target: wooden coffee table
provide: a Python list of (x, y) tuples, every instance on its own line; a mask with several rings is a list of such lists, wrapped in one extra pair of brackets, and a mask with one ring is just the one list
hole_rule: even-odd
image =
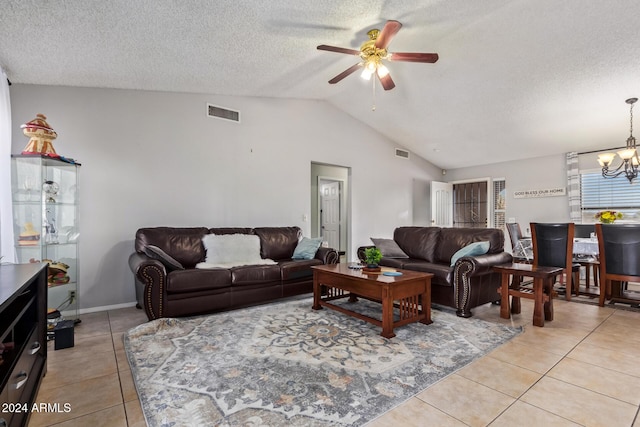
[[(350, 269), (346, 263), (317, 266), (313, 266), (314, 282), (314, 302), (312, 308), (319, 311), (324, 306), (382, 327), (382, 337), (391, 338), (396, 336), (392, 329), (412, 322), (431, 323), (431, 279), (434, 274), (397, 269), (393, 269), (403, 274), (399, 276), (386, 276), (382, 274), (368, 274), (356, 269)], [(333, 304), (330, 301), (348, 297), (352, 303), (357, 302), (357, 296), (381, 303), (382, 307), (382, 321), (370, 317)], [(394, 302), (399, 311), (399, 320), (394, 322)]]

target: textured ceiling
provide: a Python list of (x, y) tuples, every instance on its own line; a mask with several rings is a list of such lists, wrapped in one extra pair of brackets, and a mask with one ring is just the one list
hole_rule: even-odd
[[(405, 0), (399, 1), (199, 0), (56, 0), (0, 0), (0, 63), (13, 83), (99, 87), (269, 97), (323, 99), (440, 167), (448, 169), (572, 151), (586, 151), (623, 145), (629, 131), (628, 97), (640, 97), (640, 2), (636, 0)], [(397, 88), (386, 93), (379, 85), (375, 88), (375, 112), (373, 86), (354, 73), (335, 86), (326, 81), (357, 62), (357, 57), (315, 50), (319, 43), (358, 49), (370, 28), (380, 28), (391, 18), (404, 24), (389, 47), (390, 51), (439, 53), (441, 59), (435, 64), (390, 62), (389, 67)]]

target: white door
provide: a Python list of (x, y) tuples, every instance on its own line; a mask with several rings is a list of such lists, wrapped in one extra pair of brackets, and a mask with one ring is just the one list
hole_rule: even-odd
[(320, 216), (321, 235), (324, 241), (328, 242), (328, 246), (340, 251), (340, 182), (336, 181), (323, 181), (320, 186), (321, 209)]
[(448, 183), (432, 181), (430, 185), (431, 195), (431, 226), (448, 227), (453, 227), (453, 184)]

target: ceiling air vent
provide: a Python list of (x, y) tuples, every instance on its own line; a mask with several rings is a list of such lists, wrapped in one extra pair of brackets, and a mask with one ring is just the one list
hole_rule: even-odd
[(402, 149), (396, 148), (395, 151), (395, 155), (398, 157), (406, 159), (409, 159), (410, 155), (409, 151)]
[(232, 110), (209, 104), (207, 104), (207, 113), (209, 117), (213, 117), (236, 122), (240, 122), (240, 112)]

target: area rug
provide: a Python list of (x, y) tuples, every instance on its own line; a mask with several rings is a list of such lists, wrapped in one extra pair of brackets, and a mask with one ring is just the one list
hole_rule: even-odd
[[(433, 324), (414, 323), (395, 329), (396, 337), (388, 340), (380, 336), (381, 328), (330, 309), (311, 310), (312, 299), (305, 298), (205, 316), (175, 319), (159, 319), (139, 326), (127, 332), (124, 338), (126, 352), (147, 424), (152, 427), (179, 426), (360, 426), (395, 407), (442, 378), (466, 365), (517, 335), (522, 330), (475, 319), (458, 318), (451, 310), (435, 308), (432, 312)], [(366, 314), (378, 313), (381, 305), (364, 300), (354, 303), (344, 302)]]

